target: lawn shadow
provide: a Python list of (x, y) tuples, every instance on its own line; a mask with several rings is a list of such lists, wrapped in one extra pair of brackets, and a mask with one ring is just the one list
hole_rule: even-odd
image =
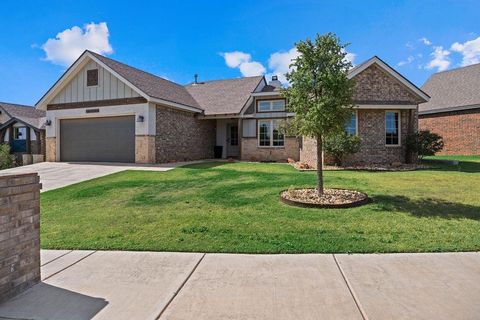
[(480, 173), (480, 162), (470, 161), (461, 161), (456, 165), (444, 160), (423, 160), (422, 163), (428, 166), (431, 166), (431, 169), (435, 170), (444, 171), (452, 171), (470, 173)]
[(373, 202), (379, 206), (379, 210), (386, 211), (403, 211), (417, 217), (438, 217), (446, 219), (463, 219), (480, 220), (480, 206), (457, 203), (439, 199), (426, 198), (414, 200), (404, 196), (377, 195), (372, 197)]
[(225, 165), (233, 162), (223, 161), (214, 161), (210, 162), (198, 163), (182, 166), (182, 168), (195, 169), (208, 169), (217, 167)]

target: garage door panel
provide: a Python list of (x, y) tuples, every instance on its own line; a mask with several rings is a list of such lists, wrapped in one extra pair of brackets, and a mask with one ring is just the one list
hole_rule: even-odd
[(122, 116), (120, 117), (92, 118), (82, 119), (69, 119), (61, 120), (60, 125), (60, 155), (61, 161), (81, 161), (104, 162), (135, 162), (135, 120), (134, 116)]

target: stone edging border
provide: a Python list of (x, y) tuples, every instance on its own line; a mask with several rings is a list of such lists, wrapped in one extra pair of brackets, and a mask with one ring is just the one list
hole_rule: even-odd
[[(292, 206), (300, 207), (305, 208), (317, 208), (338, 209), (351, 208), (361, 206), (372, 202), (372, 200), (367, 194), (362, 192), (367, 198), (355, 202), (343, 204), (319, 204), (296, 201), (288, 199), (282, 197), (282, 192), (289, 190), (287, 189), (280, 191), (279, 196), (280, 201), (285, 204)], [(341, 189), (339, 188), (330, 188), (333, 189)], [(303, 189), (305, 188), (300, 188)]]

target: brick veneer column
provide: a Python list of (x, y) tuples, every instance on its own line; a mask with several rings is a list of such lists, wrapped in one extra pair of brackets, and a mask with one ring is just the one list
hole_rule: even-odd
[(41, 187), (37, 173), (17, 175), (0, 175), (0, 303), (18, 294), (40, 281), (40, 221), (39, 194)]

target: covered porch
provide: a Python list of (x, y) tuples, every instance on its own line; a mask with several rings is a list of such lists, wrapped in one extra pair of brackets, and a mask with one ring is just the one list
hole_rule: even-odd
[(240, 133), (241, 127), (241, 118), (226, 118), (222, 119), (216, 119), (216, 147), (221, 147), (222, 151), (221, 158), (225, 159), (227, 158), (240, 159), (241, 153), (241, 137)]
[(45, 147), (43, 142), (44, 140), (44, 130), (37, 128), (26, 122), (16, 118), (12, 118), (0, 126), (0, 142), (10, 146), (10, 153), (15, 155), (17, 164), (24, 165), (44, 161)]

